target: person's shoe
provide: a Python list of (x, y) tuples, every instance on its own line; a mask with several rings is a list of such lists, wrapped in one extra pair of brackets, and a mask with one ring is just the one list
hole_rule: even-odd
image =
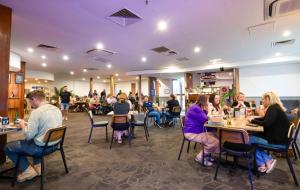
[(267, 167), (263, 166), (261, 166), (257, 168), (258, 171), (262, 173), (265, 173), (267, 171)]
[(23, 182), (27, 180), (31, 180), (32, 179), (38, 175), (37, 173), (32, 166), (29, 166), (26, 170), (17, 176), (17, 181), (19, 182)]
[(122, 144), (122, 139), (119, 139), (117, 140), (118, 144)]
[(65, 118), (66, 122), (68, 119), (66, 116)]
[(213, 166), (213, 163), (211, 162), (206, 158), (204, 158), (204, 163), (202, 163), (202, 158), (198, 159), (196, 156), (195, 161), (199, 163), (199, 164), (203, 164), (205, 166), (210, 166), (208, 167)]
[(267, 164), (267, 168), (266, 173), (270, 174), (268, 173), (270, 173), (275, 169), (277, 161), (276, 159), (273, 159), (270, 164)]
[(33, 166), (33, 167), (37, 174), (37, 176), (40, 176), (41, 174), (41, 164), (37, 164)]
[(159, 128), (163, 128), (161, 125), (156, 122), (154, 122), (154, 125)]

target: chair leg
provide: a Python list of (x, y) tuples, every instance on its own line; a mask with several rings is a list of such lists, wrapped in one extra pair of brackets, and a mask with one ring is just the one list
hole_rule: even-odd
[(299, 186), (298, 181), (296, 177), (295, 172), (292, 165), (291, 161), (288, 155), (288, 152), (286, 152), (286, 156), (285, 154), (287, 162), (293, 177), (295, 185), (298, 186)]
[(111, 137), (110, 148), (111, 149), (113, 141), (114, 131), (114, 129), (113, 129)]
[(182, 152), (184, 146), (185, 140), (185, 139), (184, 137), (182, 143), (178, 157), (178, 160), (180, 160)]
[(295, 159), (296, 161), (297, 159), (297, 155), (296, 151), (295, 146), (296, 145), (292, 144), (292, 148)]
[(147, 132), (146, 125), (144, 125), (144, 128), (145, 136), (148, 143), (148, 136)]
[(194, 146), (194, 150), (196, 150), (197, 142), (195, 142)]
[(248, 165), (248, 175), (250, 183), (251, 190), (253, 190), (253, 185), (251, 171), (251, 162), (250, 164), (251, 160), (250, 155), (247, 159)]
[(132, 133), (132, 128), (131, 130), (129, 126), (128, 131), (128, 142), (130, 147), (131, 147), (131, 143)]
[(297, 153), (297, 157), (300, 158), (300, 153), (299, 148), (296, 142), (294, 143)]
[(44, 159), (45, 158), (41, 157), (41, 172), (40, 185), (40, 189), (43, 190), (44, 188), (44, 178), (43, 180), (44, 176)]
[(189, 153), (190, 143), (190, 141), (188, 141), (187, 153)]
[(69, 172), (68, 169), (66, 161), (63, 147), (61, 147), (60, 150), (61, 154), (65, 169), (65, 172), (68, 173)]
[(15, 183), (17, 180), (17, 176), (19, 168), (20, 156), (18, 156), (17, 159), (14, 171), (13, 178), (11, 185), (11, 187), (14, 187)]
[(107, 125), (105, 126), (106, 130), (106, 142), (108, 142), (108, 132)]
[(93, 126), (91, 126), (90, 132), (89, 136), (88, 143), (91, 143), (91, 138), (93, 130)]
[(221, 158), (221, 153), (220, 151), (219, 156), (216, 169), (214, 179), (215, 181), (217, 179), (217, 175), (220, 164)]

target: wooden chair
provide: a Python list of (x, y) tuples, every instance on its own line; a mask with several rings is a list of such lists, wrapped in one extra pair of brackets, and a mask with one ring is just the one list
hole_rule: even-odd
[(299, 134), (300, 124), (300, 119), (298, 119), (298, 120), (295, 124), (295, 131), (294, 136), (291, 143), (294, 155), (296, 160), (299, 158), (300, 158), (300, 154), (298, 145), (297, 144), (297, 139)]
[[(249, 140), (249, 137), (248, 132), (242, 129), (236, 129), (220, 128), (219, 131), (219, 135), (220, 151), (217, 165), (214, 178), (215, 180), (217, 179), (217, 175), (221, 160), (221, 153), (225, 153), (229, 155), (234, 156), (235, 160), (234, 164), (237, 165), (237, 159), (235, 158), (242, 157), (247, 158), (248, 172), (249, 181), (250, 181), (251, 190), (253, 190), (252, 176), (251, 173), (251, 157), (255, 157), (255, 146), (250, 145), (248, 144)], [(256, 161), (254, 158), (254, 165), (256, 171)]]
[[(189, 150), (191, 141), (184, 136), (183, 126), (184, 126), (185, 119), (184, 115), (180, 120), (182, 132), (183, 138), (180, 150), (178, 157), (178, 160), (180, 160), (182, 152), (185, 142), (186, 141), (188, 142), (187, 151), (188, 154), (189, 152)], [(204, 167), (204, 152), (203, 150), (203, 156), (202, 154), (203, 161), (202, 159), (202, 164)], [(194, 151), (196, 148), (197, 142), (195, 142), (194, 147)]]
[[(17, 175), (19, 167), (20, 157), (22, 156), (29, 157), (33, 157), (37, 159), (41, 159), (41, 168), (40, 189), (43, 190), (44, 188), (44, 157), (57, 151), (60, 151), (64, 165), (65, 169), (65, 172), (68, 173), (67, 163), (66, 163), (64, 151), (63, 147), (66, 130), (66, 126), (63, 125), (63, 126), (56, 128), (49, 129), (44, 137), (43, 142), (44, 140), (45, 145), (43, 148), (42, 154), (38, 156), (34, 155), (24, 154), (20, 154), (18, 155), (14, 173), (14, 177), (11, 186), (13, 187), (17, 178)], [(46, 149), (50, 147), (54, 147), (55, 148), (50, 151)], [(48, 147), (49, 142), (52, 145)]]
[(294, 182), (296, 186), (299, 186), (297, 178), (290, 159), (288, 154), (290, 146), (295, 146), (295, 144), (294, 144), (296, 139), (295, 138), (297, 134), (299, 131), (299, 123), (298, 121), (298, 126), (296, 131), (296, 126), (292, 123), (289, 128), (288, 137), (288, 141), (286, 145), (282, 148), (269, 146), (259, 144), (255, 144), (256, 147), (269, 151), (270, 151), (283, 154), (284, 155), (285, 155), (286, 160), (293, 178)]
[(94, 128), (101, 127), (105, 127), (106, 131), (106, 143), (108, 140), (108, 134), (107, 127), (109, 123), (108, 121), (100, 121), (94, 122), (93, 118), (93, 114), (91, 110), (89, 110), (88, 113), (90, 120), (91, 125), (90, 132), (88, 140), (88, 143), (92, 143), (91, 139), (92, 133)]
[(172, 115), (173, 117), (171, 123), (173, 126), (174, 127), (179, 123), (180, 119), (181, 108), (180, 106), (177, 106), (173, 107), (172, 111)]
[(113, 115), (112, 120), (111, 126), (113, 130), (112, 133), (111, 139), (110, 148), (111, 149), (113, 141), (114, 131), (120, 131), (127, 130), (128, 132), (128, 138), (129, 146), (131, 146), (131, 135), (130, 124), (129, 119), (127, 114), (125, 115)]

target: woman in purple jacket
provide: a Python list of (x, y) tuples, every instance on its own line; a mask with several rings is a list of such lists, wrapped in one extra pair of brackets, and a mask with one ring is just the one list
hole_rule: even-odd
[[(204, 165), (208, 166), (212, 166), (213, 165), (211, 155), (211, 153), (219, 153), (219, 142), (217, 138), (214, 133), (208, 130), (204, 127), (204, 125), (208, 120), (207, 112), (208, 108), (208, 97), (205, 95), (199, 95), (199, 96), (195, 104), (192, 105), (189, 109), (185, 117), (184, 132), (185, 137), (191, 141), (201, 143), (204, 147)], [(203, 150), (201, 150), (199, 154), (196, 156), (195, 161), (202, 163)]]

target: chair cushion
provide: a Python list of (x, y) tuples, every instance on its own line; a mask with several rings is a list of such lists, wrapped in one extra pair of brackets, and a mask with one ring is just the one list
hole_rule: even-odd
[(227, 150), (231, 150), (237, 152), (250, 152), (254, 150), (255, 148), (254, 146), (247, 144), (232, 143), (230, 142), (224, 142), (223, 147), (223, 149)]
[(95, 124), (93, 125), (104, 126), (108, 125), (108, 123), (110, 122), (106, 121), (98, 121), (93, 123)]
[(135, 121), (131, 123), (133, 126), (144, 126), (144, 122), (142, 121)]

